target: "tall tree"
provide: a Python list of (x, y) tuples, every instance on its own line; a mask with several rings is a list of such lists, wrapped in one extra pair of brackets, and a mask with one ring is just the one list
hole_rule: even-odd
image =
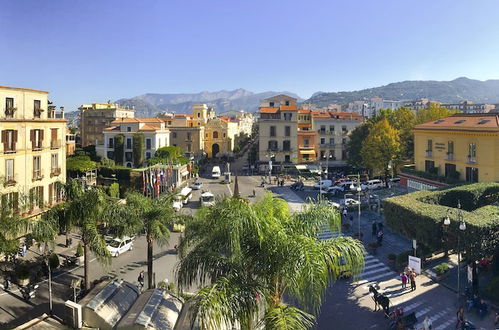
[(138, 167), (142, 165), (144, 161), (145, 143), (145, 138), (143, 133), (138, 132), (133, 135), (133, 151), (134, 167)]
[(365, 140), (369, 134), (370, 123), (363, 123), (355, 128), (351, 133), (347, 144), (348, 164), (355, 168), (365, 168), (364, 159), (362, 158), (361, 151), (362, 145)]
[(428, 108), (419, 110), (416, 114), (416, 124), (419, 124), (432, 121), (450, 116), (458, 112), (454, 110), (449, 110), (448, 108), (442, 107), (439, 104), (431, 103)]
[(396, 158), (402, 161), (412, 161), (414, 152), (414, 136), (412, 130), (416, 123), (416, 118), (414, 113), (409, 109), (405, 107), (402, 107), (397, 109), (389, 119), (389, 123), (393, 127), (399, 131), (399, 140), (401, 144), (400, 156)]
[[(326, 226), (334, 230), (341, 230), (341, 215), (326, 203), (310, 204), (300, 213), (291, 215), (285, 201), (268, 194), (255, 204), (250, 204), (242, 199), (229, 197), (218, 201), (213, 207), (201, 209), (196, 218), (187, 224), (184, 238), (180, 246), (180, 262), (177, 269), (177, 280), (181, 289), (197, 283), (207, 285), (196, 295), (195, 306), (202, 328), (215, 329), (232, 326), (237, 323), (244, 329), (254, 329), (257, 325), (269, 329), (306, 329), (311, 327), (315, 318), (312, 314), (317, 313), (328, 287), (341, 273), (341, 259), (355, 273), (360, 273), (364, 260), (364, 249), (359, 241), (349, 237), (339, 237), (323, 241), (317, 240), (317, 234)], [(289, 306), (282, 300), (285, 295), (294, 299), (303, 309)]]
[(400, 154), (401, 146), (400, 148), (399, 133), (398, 131), (390, 125), (387, 119), (383, 119), (373, 125), (368, 136), (362, 145), (361, 152), (362, 157), (368, 167), (374, 171), (385, 173), (385, 176), (388, 175), (388, 165), (395, 160)]
[(147, 244), (148, 287), (153, 288), (153, 243), (155, 242), (161, 246), (165, 245), (169, 242), (170, 233), (169, 229), (180, 216), (175, 213), (172, 207), (170, 196), (164, 197), (160, 199), (153, 199), (146, 197), (139, 193), (133, 192), (126, 195), (126, 205), (125, 209), (129, 219), (128, 228), (124, 228), (123, 234), (132, 231), (145, 233)]
[(104, 192), (99, 189), (93, 189), (85, 191), (76, 180), (72, 180), (67, 184), (66, 193), (70, 197), (70, 201), (67, 206), (66, 215), (69, 219), (68, 224), (75, 227), (80, 231), (84, 248), (84, 280), (86, 289), (90, 289), (89, 265), (90, 251), (92, 251), (99, 262), (107, 265), (110, 261), (110, 254), (106, 247), (106, 243), (104, 238), (98, 231), (98, 224), (105, 224), (108, 220), (106, 215), (110, 206), (109, 202)]

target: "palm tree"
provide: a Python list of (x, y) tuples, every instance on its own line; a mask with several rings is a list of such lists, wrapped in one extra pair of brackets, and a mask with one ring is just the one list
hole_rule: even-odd
[[(317, 234), (326, 226), (339, 232), (341, 225), (341, 215), (327, 203), (309, 204), (298, 214), (290, 214), (286, 201), (267, 194), (261, 200), (252, 205), (239, 198), (228, 198), (219, 201), (211, 208), (201, 209), (196, 218), (187, 224), (184, 238), (180, 246), (180, 262), (176, 271), (179, 288), (195, 285), (207, 285), (197, 293), (195, 307), (202, 328), (215, 329), (239, 324), (243, 330), (263, 326), (267, 329), (306, 329), (312, 326), (329, 284), (340, 276), (345, 267), (342, 262), (356, 275), (361, 272), (364, 262), (364, 249), (360, 241), (347, 237), (339, 237), (323, 241), (317, 240)], [(293, 300), (298, 307), (292, 307), (284, 302), (285, 296)]]
[(106, 216), (111, 205), (110, 202), (103, 192), (99, 189), (84, 190), (82, 186), (75, 180), (71, 180), (66, 187), (66, 196), (69, 201), (66, 210), (66, 217), (68, 217), (68, 223), (70, 227), (76, 227), (80, 232), (82, 239), (84, 250), (84, 282), (86, 290), (90, 288), (89, 265), (89, 255), (91, 250), (99, 262), (103, 264), (108, 264), (110, 260), (110, 254), (106, 247), (106, 243), (104, 237), (98, 232), (98, 225), (102, 224), (106, 224), (109, 220)]
[(122, 225), (121, 233), (129, 233), (130, 231), (141, 232), (145, 232), (147, 247), (148, 287), (153, 288), (153, 243), (155, 242), (161, 246), (168, 244), (170, 234), (169, 227), (173, 225), (174, 221), (180, 217), (173, 210), (171, 201), (169, 196), (158, 199), (153, 199), (146, 197), (139, 193), (134, 192), (127, 194), (126, 198), (127, 222)]

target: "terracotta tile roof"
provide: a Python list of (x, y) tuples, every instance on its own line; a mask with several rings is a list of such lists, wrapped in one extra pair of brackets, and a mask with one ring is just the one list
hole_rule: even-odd
[(311, 112), (310, 110), (306, 110), (300, 109), (299, 108), (298, 113), (305, 114), (307, 114)]
[(445, 130), (486, 130), (499, 131), (499, 115), (495, 114), (457, 114), (452, 116), (417, 125), (414, 129), (415, 130), (429, 129), (436, 130), (440, 129)]
[(322, 112), (321, 112), (316, 111), (312, 112), (312, 117), (317, 118), (336, 118), (345, 120), (346, 119), (352, 119), (361, 120), (363, 116), (359, 114), (354, 112), (338, 112), (334, 111)]
[(112, 122), (113, 124), (128, 123), (159, 123), (164, 122), (164, 119), (156, 118), (121, 118), (123, 119), (118, 119)]
[(298, 127), (302, 128), (305, 127), (311, 127), (312, 124), (310, 123), (298, 123)]
[(283, 105), (284, 106), (280, 106), (280, 110), (290, 111), (294, 111), (298, 110), (296, 105), (291, 105), (287, 106)]
[(230, 118), (226, 116), (217, 117), (219, 118), (219, 119), (223, 121), (228, 122), (230, 121)]
[(104, 128), (104, 131), (109, 131), (118, 130), (121, 128), (118, 126), (112, 126), (110, 127)]
[(159, 125), (149, 124), (148, 125), (144, 125), (141, 127), (140, 127), (139, 131), (150, 131), (159, 130), (161, 129)]
[(275, 107), (260, 107), (259, 112), (262, 113), (277, 113), (279, 110), (279, 108)]

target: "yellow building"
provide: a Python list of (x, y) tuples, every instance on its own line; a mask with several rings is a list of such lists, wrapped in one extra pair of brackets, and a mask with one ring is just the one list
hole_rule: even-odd
[(104, 129), (112, 126), (111, 123), (117, 119), (126, 118), (134, 118), (135, 109), (121, 106), (119, 104), (109, 103), (102, 103), (84, 104), (79, 107), (80, 113), (80, 123), (81, 145), (84, 147), (90, 145), (102, 145), (104, 142), (104, 137), (103, 133)]
[(0, 130), (1, 134), (0, 153), (0, 176), (2, 180), (0, 187), (0, 195), (2, 195), (2, 201), (7, 201), (20, 208), (20, 212), (35, 215), (41, 212), (45, 206), (52, 205), (61, 200), (60, 189), (57, 182), (64, 183), (66, 179), (66, 121), (63, 116), (63, 111), (60, 115), (55, 112), (55, 107), (49, 106), (48, 92), (39, 90), (0, 86)]
[(238, 134), (238, 124), (225, 117), (221, 117), (210, 119), (205, 125), (204, 150), (208, 157), (215, 157), (219, 153), (229, 155), (233, 152), (235, 136)]
[(499, 181), (499, 116), (495, 114), (457, 114), (453, 116), (418, 125), (414, 129), (415, 166), (417, 171), (424, 171), (443, 176), (457, 178), (462, 181), (475, 182), (482, 182)]

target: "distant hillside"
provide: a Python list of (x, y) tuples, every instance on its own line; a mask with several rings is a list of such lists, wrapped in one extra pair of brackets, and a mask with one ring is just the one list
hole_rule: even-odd
[(325, 106), (329, 104), (345, 104), (353, 101), (367, 99), (374, 97), (380, 97), (389, 100), (412, 100), (422, 98), (428, 98), (435, 101), (450, 103), (457, 103), (464, 100), (470, 100), (476, 103), (499, 103), (499, 80), (478, 81), (462, 77), (451, 81), (406, 81), (389, 84), (385, 86), (378, 87), (356, 91), (344, 92), (316, 93), (309, 99), (305, 102), (316, 104), (319, 106)]
[(117, 100), (116, 103), (135, 107), (137, 117), (150, 117), (154, 116), (158, 113), (166, 111), (178, 113), (191, 113), (191, 108), (193, 104), (200, 103), (205, 103), (215, 107), (216, 113), (232, 110), (245, 110), (251, 112), (257, 111), (260, 100), (280, 94), (284, 94), (296, 97), (299, 101), (303, 101), (300, 97), (293, 93), (287, 92), (270, 92), (255, 93), (242, 89), (238, 89), (231, 91), (224, 90), (213, 92), (203, 92), (191, 94), (158, 94), (150, 93), (126, 99)]

